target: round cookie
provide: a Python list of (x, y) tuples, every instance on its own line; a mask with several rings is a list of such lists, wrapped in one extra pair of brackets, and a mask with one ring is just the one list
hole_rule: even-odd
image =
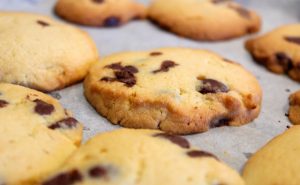
[(256, 153), (252, 156), (246, 164), (243, 173), (243, 177), (245, 180), (247, 185), (298, 185), (300, 184), (300, 180), (299, 169), (300, 163), (299, 159), (300, 151), (300, 126), (293, 126), (282, 134), (276, 137), (263, 147)]
[(0, 12), (0, 40), (1, 44), (0, 51), (0, 81), (5, 82), (18, 84), (40, 90), (45, 91), (50, 91), (70, 85), (83, 79), (87, 72), (90, 65), (98, 60), (97, 51), (93, 42), (86, 33), (74, 27), (65, 24), (59, 23), (47, 17), (40, 15), (26, 13), (8, 12)]
[(162, 184), (183, 185), (214, 185), (212, 184), (240, 185), (245, 184), (239, 174), (218, 160), (215, 156), (208, 152), (192, 148), (187, 140), (179, 136), (170, 135), (162, 132), (149, 130), (120, 129), (115, 131), (105, 133), (98, 135), (91, 139), (77, 151), (76, 151), (60, 170), (42, 183), (42, 185), (96, 185), (100, 184), (107, 185), (122, 185), (126, 184), (137, 185), (158, 185)]
[(10, 84), (0, 83), (0, 170), (0, 184), (11, 185), (32, 185), (37, 183), (42, 178), (58, 168), (77, 148), (81, 141), (82, 135), (82, 126), (77, 120), (72, 117), (71, 113), (63, 108), (56, 100), (49, 96), (40, 92), (20, 86)]
[(295, 80), (300, 81), (300, 71), (299, 67), (300, 63), (300, 24), (294, 24), (292, 25), (286, 25), (278, 28), (266, 34), (256, 38), (248, 40), (245, 45), (247, 49), (252, 55), (255, 60), (259, 63), (263, 65), (268, 69), (273, 72), (278, 74), (287, 73), (291, 78)]
[(135, 0), (75, 0), (77, 1), (71, 0), (58, 0), (55, 9), (56, 14), (69, 21), (72, 22), (84, 25), (95, 26), (115, 27), (125, 23), (133, 19), (144, 18), (146, 13), (145, 7), (141, 4), (133, 1)]
[(300, 90), (298, 91), (297, 91), (289, 96), (289, 102), (290, 106), (289, 110), (288, 115), (289, 120), (294, 124), (299, 125), (300, 123)]
[(126, 52), (112, 55), (105, 58), (98, 63), (92, 66), (84, 82), (85, 95), (87, 99), (95, 108), (98, 112), (109, 120), (114, 124), (118, 124), (126, 127), (159, 129), (178, 134), (187, 134), (205, 131), (211, 128), (222, 126), (237, 126), (250, 122), (258, 116), (260, 109), (262, 95), (262, 91), (255, 77), (248, 72), (240, 65), (225, 59), (211, 52), (197, 49), (173, 48), (163, 48), (158, 50), (139, 52)]
[(192, 39), (201, 40), (213, 41), (229, 39), (259, 31), (261, 23), (259, 16), (253, 11), (247, 10), (240, 5), (230, 0), (154, 0), (149, 8), (148, 14), (149, 18), (164, 28), (181, 36), (187, 37)]

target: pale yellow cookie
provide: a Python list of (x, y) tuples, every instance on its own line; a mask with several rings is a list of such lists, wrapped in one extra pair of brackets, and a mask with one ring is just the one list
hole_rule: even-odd
[(77, 120), (72, 117), (71, 113), (66, 110), (53, 98), (40, 92), (16, 85), (0, 83), (0, 184), (11, 185), (32, 185), (37, 183), (40, 179), (59, 167), (75, 150), (81, 141), (82, 135), (82, 126)]
[(120, 129), (115, 131), (105, 133), (98, 135), (91, 139), (77, 151), (72, 156), (64, 165), (61, 169), (44, 181), (41, 185), (139, 185), (162, 185), (166, 184), (175, 185), (245, 185), (239, 174), (221, 162), (213, 155), (205, 151), (192, 148), (187, 140), (179, 136), (169, 135), (162, 132), (149, 130)]
[(84, 32), (76, 28), (63, 23), (59, 23), (45, 16), (35, 14), (11, 12), (0, 12), (0, 82), (5, 82), (18, 84), (40, 90), (45, 91), (50, 91), (62, 88), (82, 80), (85, 76), (91, 64), (98, 61), (98, 57), (96, 48), (90, 37)]

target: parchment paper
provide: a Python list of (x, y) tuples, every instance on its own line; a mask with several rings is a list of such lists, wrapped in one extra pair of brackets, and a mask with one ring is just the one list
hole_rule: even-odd
[[(194, 41), (180, 37), (162, 30), (146, 20), (144, 21), (135, 21), (118, 28), (100, 28), (80, 27), (91, 34), (97, 46), (101, 57), (109, 55), (115, 52), (141, 50), (146, 50), (160, 47), (175, 46), (199, 48), (208, 49), (220, 54), (227, 58), (238, 62), (253, 73), (258, 79), (263, 89), (264, 94), (262, 108), (260, 116), (253, 122), (244, 126), (238, 127), (225, 127), (213, 129), (204, 133), (191, 135), (186, 137), (193, 145), (214, 153), (222, 160), (237, 170), (241, 170), (248, 157), (259, 148), (272, 138), (287, 129), (287, 125), (290, 124), (285, 114), (288, 108), (288, 95), (292, 92), (300, 88), (300, 84), (283, 75), (277, 75), (267, 71), (264, 67), (260, 66), (253, 61), (245, 49), (243, 44), (246, 39), (255, 35), (244, 37), (228, 41), (214, 43)], [(74, 113), (75, 117), (85, 125), (84, 134), (84, 141), (98, 133), (119, 128), (119, 126), (115, 126), (110, 123), (104, 118), (97, 114), (95, 110), (88, 104), (83, 95), (83, 89), (81, 83), (53, 93), (51, 94), (57, 97), (61, 97), (60, 102)], [(244, 1), (240, 0), (244, 5), (255, 10), (262, 16), (263, 26), (261, 33), (269, 31), (278, 26), (285, 24), (299, 22), (300, 18), (300, 0), (252, 0)], [(14, 10), (30, 12), (35, 12), (50, 16), (61, 21), (64, 21), (53, 14), (53, 10), (54, 0), (0, 0), (0, 10)], [(149, 3), (149, 0), (140, 0), (145, 4)]]

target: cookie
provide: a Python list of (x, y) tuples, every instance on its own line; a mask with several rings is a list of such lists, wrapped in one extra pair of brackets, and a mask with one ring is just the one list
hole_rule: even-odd
[(233, 1), (227, 0), (154, 0), (149, 7), (148, 16), (151, 20), (167, 30), (168, 30), (182, 36), (197, 40), (215, 41), (229, 39), (256, 32), (260, 30), (261, 21), (259, 16), (253, 11), (248, 10)]
[(176, 48), (164, 48), (155, 50), (140, 52), (126, 52), (112, 55), (103, 59), (98, 63), (92, 66), (84, 82), (85, 95), (87, 99), (98, 112), (109, 120), (114, 124), (118, 124), (125, 127), (159, 129), (178, 134), (187, 134), (205, 131), (211, 128), (222, 126), (238, 126), (249, 122), (258, 116), (260, 109), (262, 92), (260, 87), (254, 76), (247, 71), (240, 65), (223, 58), (211, 52), (198, 49)]
[(50, 91), (62, 88), (82, 80), (85, 76), (91, 64), (98, 61), (98, 57), (96, 48), (90, 37), (84, 32), (74, 27), (65, 24), (59, 23), (47, 17), (40, 15), (26, 13), (8, 12), (0, 12), (0, 40), (1, 44), (0, 49), (0, 81), (4, 82), (17, 84), (43, 91)]
[(84, 25), (93, 26), (99, 26), (112, 27), (119, 26), (133, 19), (145, 18), (146, 10), (143, 5), (138, 3), (133, 0), (75, 0), (77, 1), (71, 0), (58, 0), (55, 9), (56, 14), (68, 21)]
[(290, 106), (289, 110), (288, 115), (289, 120), (294, 124), (299, 125), (300, 123), (300, 90), (295, 92), (289, 96), (289, 102)]
[(245, 45), (247, 49), (252, 55), (255, 60), (259, 63), (263, 65), (272, 72), (280, 74), (287, 73), (293, 80), (300, 81), (300, 35), (300, 24), (294, 24), (292, 25), (286, 25), (278, 28), (266, 34), (259, 37), (248, 40)]
[(150, 130), (121, 129), (114, 131), (105, 133), (98, 135), (91, 139), (70, 157), (60, 170), (43, 182), (42, 185), (95, 185), (99, 184), (108, 185), (122, 185), (126, 184), (143, 185), (157, 185), (161, 184), (184, 185), (210, 185), (214, 184), (239, 185), (245, 184), (239, 174), (218, 160), (218, 158), (211, 153), (191, 147), (188, 141), (182, 137), (168, 134), (162, 132)]
[(245, 180), (247, 185), (284, 185), (296, 185), (300, 184), (299, 166), (300, 164), (299, 158), (300, 152), (300, 126), (293, 126), (282, 134), (278, 136), (273, 139), (252, 156), (246, 164), (243, 172), (243, 176)]
[(47, 95), (37, 91), (16, 85), (0, 83), (0, 170), (0, 184), (11, 185), (31, 185), (35, 184), (42, 178), (58, 168), (67, 158), (72, 153), (76, 150), (81, 141), (82, 135), (82, 125), (76, 119), (72, 117), (71, 113), (63, 108), (55, 99)]

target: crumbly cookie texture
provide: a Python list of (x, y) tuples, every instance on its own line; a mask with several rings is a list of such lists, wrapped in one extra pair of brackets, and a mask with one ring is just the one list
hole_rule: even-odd
[(289, 96), (289, 102), (290, 106), (289, 110), (288, 115), (289, 120), (294, 124), (299, 125), (300, 123), (300, 90), (295, 92)]
[(248, 40), (245, 45), (247, 49), (252, 55), (255, 60), (259, 63), (263, 65), (268, 69), (273, 72), (278, 74), (287, 73), (293, 80), (300, 81), (300, 35), (300, 24), (293, 24), (291, 25), (287, 25), (277, 28), (274, 30), (259, 37)]
[(282, 134), (278, 136), (273, 139), (252, 156), (246, 164), (243, 173), (243, 177), (245, 180), (247, 185), (273, 185), (277, 184), (284, 185), (299, 185), (300, 183), (299, 167), (300, 163), (299, 159), (300, 151), (300, 126), (293, 126)]
[(25, 86), (43, 91), (50, 91), (62, 88), (77, 82), (83, 79), (92, 63), (98, 61), (98, 56), (96, 47), (90, 37), (84, 32), (74, 27), (65, 24), (59, 23), (45, 16), (35, 14), (12, 12), (0, 12), (0, 38), (1, 42), (0, 51), (0, 81), (3, 82), (19, 84)]
[(188, 141), (182, 137), (168, 134), (162, 132), (150, 130), (119, 129), (115, 131), (105, 133), (98, 135), (91, 139), (77, 151), (73, 155), (63, 166), (60, 170), (43, 182), (42, 185), (96, 185), (100, 184), (107, 185), (122, 185), (126, 184), (135, 185), (156, 185), (161, 184), (184, 185), (222, 185), (245, 185), (239, 174), (221, 162), (211, 153), (191, 147)]
[(223, 126), (237, 126), (250, 122), (258, 116), (261, 105), (262, 91), (255, 77), (238, 64), (223, 58), (211, 52), (197, 49), (173, 48), (164, 48), (155, 50), (140, 52), (126, 52), (113, 55), (104, 58), (98, 63), (92, 66), (87, 77), (84, 82), (85, 95), (87, 99), (95, 108), (98, 112), (109, 120), (114, 124), (118, 124), (125, 127), (159, 129), (178, 134), (187, 134), (205, 131), (211, 128)]
[(181, 36), (187, 37), (192, 39), (201, 40), (213, 41), (229, 39), (256, 32), (260, 30), (261, 23), (260, 18), (254, 11), (251, 11), (232, 1), (228, 0), (154, 0), (151, 4), (148, 11), (148, 17), (162, 27)]
[(131, 20), (144, 18), (146, 15), (146, 8), (142, 4), (138, 3), (133, 0), (75, 0), (77, 1), (71, 0), (58, 0), (55, 9), (56, 14), (65, 19), (71, 22), (91, 26), (96, 26), (113, 27), (122, 25)]
[(0, 83), (0, 170), (0, 184), (11, 185), (30, 185), (37, 184), (39, 180), (60, 166), (75, 150), (80, 144), (82, 136), (82, 125), (76, 119), (72, 117), (71, 113), (63, 108), (56, 100), (49, 96), (40, 92), (20, 86), (10, 84)]

